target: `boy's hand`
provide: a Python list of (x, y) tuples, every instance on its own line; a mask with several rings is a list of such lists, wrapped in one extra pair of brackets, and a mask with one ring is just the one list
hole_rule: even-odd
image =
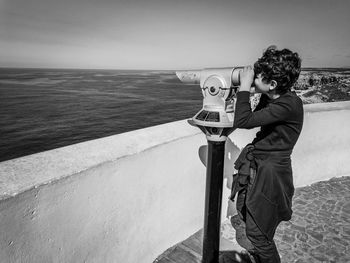
[(254, 80), (254, 71), (252, 67), (251, 66), (247, 66), (242, 70), (240, 72), (240, 86), (239, 91), (250, 91), (251, 86)]

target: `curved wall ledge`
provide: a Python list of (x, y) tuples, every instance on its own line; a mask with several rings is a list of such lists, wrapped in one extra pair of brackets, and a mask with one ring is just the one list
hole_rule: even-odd
[[(205, 167), (198, 159), (198, 149), (205, 149), (206, 140), (199, 130), (189, 125), (183, 120), (73, 145), (0, 163), (0, 258), (3, 262), (151, 262), (163, 251), (202, 227), (203, 221), (205, 178)], [(350, 175), (350, 102), (305, 105), (305, 119), (303, 131), (293, 154), (293, 164), (295, 185), (300, 186), (337, 176)], [(229, 205), (226, 199), (233, 162), (238, 151), (254, 137), (256, 130), (238, 130), (233, 133), (227, 143), (225, 170), (226, 184), (223, 201), (223, 218), (228, 215)]]
[(61, 179), (81, 172), (101, 164), (108, 162), (112, 162), (124, 157), (139, 153), (148, 149), (193, 135), (200, 134), (200, 131), (195, 128), (188, 125), (186, 121), (179, 121), (160, 125), (116, 135), (80, 143), (15, 159), (0, 163), (0, 200), (13, 196), (30, 189), (35, 188), (41, 185), (48, 184)]

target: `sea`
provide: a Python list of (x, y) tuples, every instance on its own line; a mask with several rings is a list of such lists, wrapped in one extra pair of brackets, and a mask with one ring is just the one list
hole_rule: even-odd
[(189, 118), (201, 109), (202, 103), (202, 94), (198, 85), (183, 84), (178, 80), (174, 71), (145, 71), (121, 70), (43, 69), (0, 68), (0, 162), (27, 155), (90, 140), (156, 125)]

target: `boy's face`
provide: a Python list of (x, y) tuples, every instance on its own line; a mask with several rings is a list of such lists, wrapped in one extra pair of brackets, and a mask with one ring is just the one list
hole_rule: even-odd
[(272, 81), (269, 83), (268, 83), (265, 81), (264, 81), (261, 73), (260, 73), (256, 75), (254, 80), (255, 88), (255, 92), (257, 93), (261, 93), (266, 94), (270, 92), (275, 88), (274, 81)]

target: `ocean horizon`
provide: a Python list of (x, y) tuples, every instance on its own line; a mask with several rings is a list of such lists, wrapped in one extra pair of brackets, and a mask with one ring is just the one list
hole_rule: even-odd
[(60, 147), (156, 125), (192, 117), (200, 108), (202, 104), (202, 96), (199, 86), (183, 84), (178, 80), (174, 71), (138, 70), (67, 69), (9, 68), (0, 68), (0, 161), (7, 160)]

